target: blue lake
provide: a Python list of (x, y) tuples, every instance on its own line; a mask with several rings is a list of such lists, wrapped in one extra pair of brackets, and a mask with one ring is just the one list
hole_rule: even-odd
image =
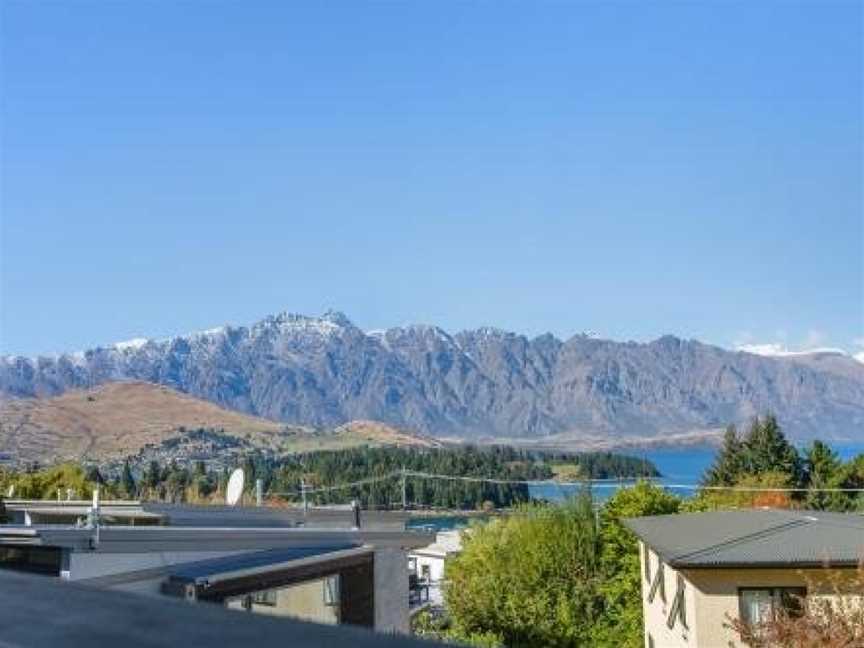
[[(656, 481), (667, 486), (671, 491), (683, 496), (692, 495), (693, 487), (699, 483), (704, 473), (713, 462), (717, 449), (712, 447), (694, 447), (683, 449), (670, 448), (657, 450), (649, 450), (641, 453), (624, 451), (620, 453), (642, 456), (654, 463), (662, 476)], [(554, 484), (539, 484), (528, 488), (532, 497), (546, 499), (552, 501), (559, 501), (578, 492), (580, 487), (576, 486), (562, 486)], [(632, 484), (634, 480), (626, 480), (622, 482), (601, 482), (593, 484), (592, 488), (595, 499), (602, 500), (607, 498), (622, 485)], [(842, 460), (846, 461), (864, 452), (864, 443), (839, 443), (832, 446)]]
[[(694, 447), (683, 449), (666, 449), (645, 451), (644, 453), (622, 451), (621, 454), (629, 454), (644, 457), (655, 464), (662, 475), (656, 482), (667, 486), (669, 490), (683, 496), (691, 496), (695, 490), (691, 487), (698, 484), (707, 468), (712, 464), (717, 450), (712, 447)], [(581, 487), (542, 483), (528, 487), (532, 497), (554, 501), (560, 501), (577, 493)], [(433, 528), (444, 529), (468, 526), (469, 520), (468, 516), (446, 515), (441, 517), (415, 518), (409, 522), (409, 527), (429, 526)], [(607, 498), (623, 485), (632, 485), (633, 479), (624, 481), (598, 482), (592, 485), (592, 493), (595, 499), (601, 501)], [(864, 454), (864, 443), (832, 444), (841, 459), (846, 461), (860, 454)], [(677, 486), (690, 486), (690, 488), (682, 488)]]

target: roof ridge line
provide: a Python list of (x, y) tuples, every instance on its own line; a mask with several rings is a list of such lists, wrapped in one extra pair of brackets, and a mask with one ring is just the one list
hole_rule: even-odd
[(801, 526), (809, 525), (810, 521), (802, 519), (793, 519), (771, 527), (754, 532), (743, 536), (721, 542), (690, 552), (672, 557), (670, 561), (675, 562), (682, 560), (687, 560), (699, 555), (722, 548), (728, 548), (754, 540), (759, 539), (773, 535), (781, 531)]

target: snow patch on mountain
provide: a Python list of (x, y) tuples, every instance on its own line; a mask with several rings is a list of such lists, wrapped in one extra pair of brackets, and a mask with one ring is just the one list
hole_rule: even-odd
[(135, 338), (125, 341), (117, 342), (112, 345), (116, 350), (123, 351), (138, 350), (145, 346), (149, 342), (149, 338)]
[(848, 355), (846, 351), (842, 349), (830, 347), (822, 347), (799, 350), (793, 350), (789, 349), (783, 345), (775, 343), (769, 343), (765, 344), (745, 344), (736, 346), (737, 351), (768, 357), (789, 357), (824, 354), (839, 355)]

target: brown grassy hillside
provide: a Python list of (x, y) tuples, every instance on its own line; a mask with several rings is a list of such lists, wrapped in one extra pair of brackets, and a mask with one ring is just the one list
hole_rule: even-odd
[(0, 452), (13, 454), (16, 460), (49, 462), (66, 459), (109, 460), (135, 454), (148, 443), (157, 446), (164, 441), (181, 435), (181, 429), (213, 428), (244, 439), (254, 446), (277, 452), (297, 452), (365, 445), (415, 445), (427, 447), (437, 444), (433, 440), (414, 436), (375, 422), (359, 421), (349, 423), (331, 431), (315, 431), (310, 428), (288, 425), (224, 409), (214, 404), (178, 392), (163, 386), (139, 382), (108, 383), (88, 391), (71, 391), (57, 397), (32, 399), (6, 399), (0, 403)]

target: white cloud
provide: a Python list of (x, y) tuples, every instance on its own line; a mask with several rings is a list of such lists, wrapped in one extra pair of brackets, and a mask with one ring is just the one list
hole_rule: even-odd
[(853, 344), (863, 350), (861, 350), (852, 354), (852, 357), (859, 362), (864, 363), (864, 337), (858, 337), (853, 340)]

